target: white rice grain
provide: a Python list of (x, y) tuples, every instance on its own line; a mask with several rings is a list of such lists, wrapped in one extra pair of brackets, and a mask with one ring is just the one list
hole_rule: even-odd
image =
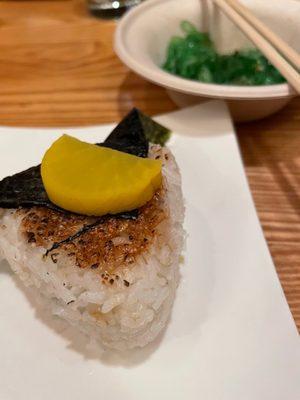
[[(146, 251), (136, 259), (135, 265), (118, 268), (117, 272), (121, 279), (111, 287), (102, 284), (100, 280), (95, 278), (95, 272), (91, 270), (80, 270), (73, 265), (68, 257), (60, 256), (56, 264), (42, 257), (46, 250), (28, 243), (20, 231), (21, 216), (13, 210), (0, 210), (0, 258), (6, 258), (14, 272), (18, 275), (25, 285), (35, 287), (41, 294), (52, 313), (59, 316), (78, 328), (101, 346), (121, 350), (144, 346), (153, 340), (162, 330), (168, 321), (179, 279), (179, 262), (184, 240), (183, 222), (184, 210), (179, 169), (169, 149), (152, 146), (150, 156), (154, 158), (159, 155), (163, 161), (163, 171), (167, 212), (168, 218), (159, 225), (156, 238)], [(121, 235), (115, 239), (115, 246), (123, 244), (129, 239)], [(129, 281), (129, 287), (124, 286), (123, 280)]]

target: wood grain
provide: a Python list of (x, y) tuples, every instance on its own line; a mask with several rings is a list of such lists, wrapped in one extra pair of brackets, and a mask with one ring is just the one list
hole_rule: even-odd
[(251, 190), (262, 226), (283, 288), (293, 315), (299, 330), (300, 330), (300, 204), (300, 102), (298, 98), (281, 112), (269, 118), (259, 122), (244, 124), (238, 127), (239, 141)]
[[(169, 99), (164, 90), (149, 83), (129, 71), (115, 56), (112, 47), (115, 23), (98, 20), (90, 16), (86, 10), (85, 2), (77, 1), (1, 1), (0, 6), (0, 124), (14, 126), (73, 126), (97, 124), (119, 120), (134, 105), (152, 115), (173, 110), (175, 106)], [(262, 226), (282, 285), (299, 330), (300, 326), (300, 148), (300, 99), (296, 99), (284, 110), (271, 118), (258, 122), (237, 126), (238, 135), (247, 175)]]

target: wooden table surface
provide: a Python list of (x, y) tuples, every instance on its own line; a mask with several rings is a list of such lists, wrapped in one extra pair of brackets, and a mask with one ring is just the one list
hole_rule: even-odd
[[(95, 19), (87, 14), (84, 1), (26, 1), (0, 1), (0, 125), (21, 126), (75, 126), (104, 123), (119, 120), (134, 104), (150, 115), (174, 110), (175, 106), (168, 98), (164, 90), (145, 81), (128, 70), (113, 53), (112, 44), (115, 23)], [(300, 127), (300, 99), (296, 99), (281, 112), (271, 118), (258, 122), (237, 126), (238, 136), (248, 178), (261, 223), (292, 313), (300, 331)]]

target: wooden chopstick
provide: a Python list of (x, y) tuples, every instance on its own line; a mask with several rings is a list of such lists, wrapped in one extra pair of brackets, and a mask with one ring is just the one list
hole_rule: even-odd
[(213, 0), (214, 3), (230, 18), (257, 47), (280, 72), (297, 92), (300, 93), (300, 75), (298, 71), (286, 59), (279, 53), (273, 45), (240, 14), (233, 8), (228, 0)]
[(274, 32), (269, 28), (260, 20), (246, 7), (243, 4), (236, 0), (227, 0), (227, 3), (236, 11), (242, 16), (259, 32), (291, 63), (300, 71), (300, 54), (298, 53), (280, 37)]

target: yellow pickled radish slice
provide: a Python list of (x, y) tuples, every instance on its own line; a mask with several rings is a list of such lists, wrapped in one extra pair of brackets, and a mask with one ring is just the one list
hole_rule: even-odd
[(146, 159), (107, 148), (83, 142), (71, 136), (63, 135), (51, 145), (43, 157), (41, 168), (41, 173), (44, 186), (48, 196), (53, 203), (66, 210), (81, 214), (99, 216), (107, 214), (114, 214), (135, 209), (143, 205), (152, 198), (156, 190), (160, 187), (162, 179), (161, 171), (162, 163), (158, 160)]

